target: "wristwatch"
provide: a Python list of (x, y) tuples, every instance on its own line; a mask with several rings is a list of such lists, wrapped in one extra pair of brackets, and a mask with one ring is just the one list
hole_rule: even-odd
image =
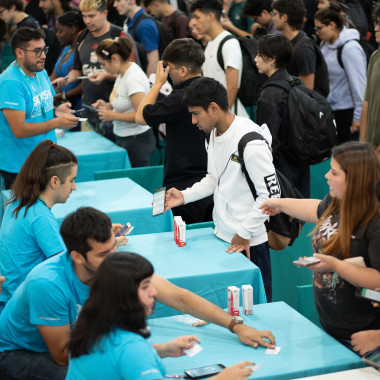
[(241, 317), (233, 316), (229, 325), (228, 328), (232, 333), (236, 333), (233, 330), (234, 326), (239, 324), (243, 324), (243, 319)]

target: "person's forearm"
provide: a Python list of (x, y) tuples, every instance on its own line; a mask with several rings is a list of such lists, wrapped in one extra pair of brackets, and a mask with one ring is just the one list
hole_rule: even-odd
[(79, 85), (73, 88), (67, 92), (66, 93), (66, 98), (68, 99), (72, 98), (79, 97), (82, 95), (82, 83), (79, 84)]
[(238, 28), (234, 25), (233, 24), (229, 26), (228, 30), (232, 33), (240, 37), (252, 36), (252, 34), (244, 30)]
[(227, 82), (227, 90), (228, 104), (230, 109), (236, 114), (237, 112), (238, 111), (234, 109), (234, 107), (236, 100), (239, 87), (235, 85), (229, 85)]
[(334, 270), (339, 276), (343, 278), (354, 286), (358, 287), (362, 287), (371, 289), (380, 288), (380, 272), (373, 268), (364, 268), (354, 264), (345, 261), (339, 260), (335, 266)]
[(143, 116), (143, 110), (146, 105), (151, 105), (155, 104), (160, 91), (162, 86), (161, 84), (154, 83), (151, 89), (150, 90), (141, 101), (136, 113), (135, 118), (136, 123), (143, 125), (146, 125), (146, 122)]
[(124, 122), (135, 123), (135, 118), (136, 112), (132, 112), (130, 113), (114, 113), (114, 115), (113, 120), (124, 121)]
[(302, 75), (304, 76), (299, 75), (299, 79), (301, 79), (305, 86), (313, 90), (314, 88), (315, 74), (313, 73), (314, 74)]
[(282, 212), (286, 214), (306, 222), (314, 224), (318, 224), (317, 210), (318, 206), (321, 201), (316, 199), (299, 199), (287, 198), (279, 199), (279, 204)]
[(166, 343), (163, 343), (159, 344), (153, 344), (152, 347), (154, 347), (158, 354), (160, 358), (165, 358), (167, 356), (166, 353), (166, 348), (165, 350)]
[(364, 100), (363, 102), (361, 115), (360, 122), (360, 137), (359, 141), (361, 142), (365, 142), (366, 140), (366, 131), (367, 117), (368, 105), (368, 101)]
[(59, 127), (56, 117), (52, 119), (44, 122), (38, 123), (26, 123), (20, 124), (15, 128), (10, 127), (16, 138), (21, 138), (37, 136), (48, 132), (54, 129)]
[(147, 57), (148, 63), (146, 72), (148, 77), (149, 77), (150, 74), (155, 73), (157, 68), (157, 64), (159, 60), (159, 55), (158, 50), (154, 50), (147, 53)]

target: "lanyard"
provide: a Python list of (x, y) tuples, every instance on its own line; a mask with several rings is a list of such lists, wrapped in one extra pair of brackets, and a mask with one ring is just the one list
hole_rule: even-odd
[(42, 115), (45, 120), (46, 118), (45, 106), (41, 97), (42, 91), (42, 89), (40, 81), (38, 76), (37, 73), (35, 73), (38, 83), (40, 91), (40, 93), (37, 92), (37, 91), (22, 68), (16, 60), (14, 63), (14, 64), (19, 70), (26, 80), (32, 90), (37, 96), (40, 101)]

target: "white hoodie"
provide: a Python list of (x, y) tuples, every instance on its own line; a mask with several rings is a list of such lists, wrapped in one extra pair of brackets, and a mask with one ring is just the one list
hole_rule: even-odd
[[(192, 202), (214, 194), (214, 204), (213, 217), (215, 225), (214, 233), (223, 240), (230, 242), (236, 233), (244, 239), (250, 239), (251, 246), (255, 246), (267, 241), (268, 239), (264, 222), (269, 218), (257, 208), (269, 197), (280, 197), (280, 190), (272, 161), (272, 155), (268, 146), (272, 141), (272, 137), (268, 128), (265, 124), (260, 127), (247, 118), (235, 116), (235, 119), (226, 132), (217, 137), (215, 128), (211, 133), (208, 154), (208, 173), (204, 179), (182, 192), (186, 203)], [(255, 140), (248, 143), (244, 151), (244, 161), (250, 177), (256, 189), (258, 197), (255, 202), (240, 164), (231, 159), (232, 154), (238, 155), (238, 143), (243, 136), (250, 132), (258, 132), (266, 139), (267, 143), (262, 140)]]

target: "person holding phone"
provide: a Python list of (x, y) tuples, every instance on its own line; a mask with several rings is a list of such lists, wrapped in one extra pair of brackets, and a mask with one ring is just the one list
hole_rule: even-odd
[(96, 49), (96, 53), (99, 61), (104, 69), (109, 73), (117, 76), (113, 89), (110, 96), (110, 102), (108, 103), (101, 99), (92, 104), (98, 111), (100, 119), (104, 122), (113, 122), (113, 132), (116, 137), (116, 143), (127, 150), (132, 167), (140, 167), (149, 166), (150, 158), (155, 148), (155, 137), (152, 129), (147, 125), (140, 125), (135, 122), (136, 111), (145, 95), (149, 92), (150, 88), (149, 81), (146, 75), (138, 65), (131, 61), (132, 44), (127, 37), (117, 37), (115, 40), (107, 39), (101, 42)]
[[(98, 378), (106, 378), (131, 380), (140, 379), (148, 380), (165, 379), (165, 369), (160, 358), (184, 356), (184, 350), (192, 348), (195, 342), (200, 343), (196, 336), (181, 336), (168, 342), (151, 346), (146, 340), (150, 335), (145, 319), (151, 314), (154, 307), (157, 291), (152, 281), (153, 267), (151, 263), (142, 256), (127, 252), (120, 252), (108, 256), (99, 267), (94, 277), (89, 297), (83, 307), (75, 327), (72, 332), (69, 344), (70, 358), (66, 380)], [(247, 379), (253, 370), (245, 367), (254, 365), (249, 362), (244, 362), (226, 369), (210, 379), (226, 379), (234, 380)]]
[[(373, 149), (368, 143), (350, 142), (334, 148), (331, 161), (331, 170), (325, 175), (330, 189), (329, 193), (323, 200), (311, 199), (267, 199), (260, 207), (267, 215), (275, 215), (281, 212), (316, 225), (312, 240), (314, 256), (322, 261), (307, 266), (313, 273), (314, 299), (322, 327), (328, 333), (351, 349), (361, 350), (355, 343), (355, 334), (360, 331), (380, 329), (380, 310), (374, 310), (369, 301), (355, 296), (356, 287), (375, 289), (380, 287), (380, 216), (379, 211), (380, 203), (376, 196), (376, 185), (380, 178), (380, 163)], [(365, 266), (356, 265), (344, 259), (363, 257)]]

